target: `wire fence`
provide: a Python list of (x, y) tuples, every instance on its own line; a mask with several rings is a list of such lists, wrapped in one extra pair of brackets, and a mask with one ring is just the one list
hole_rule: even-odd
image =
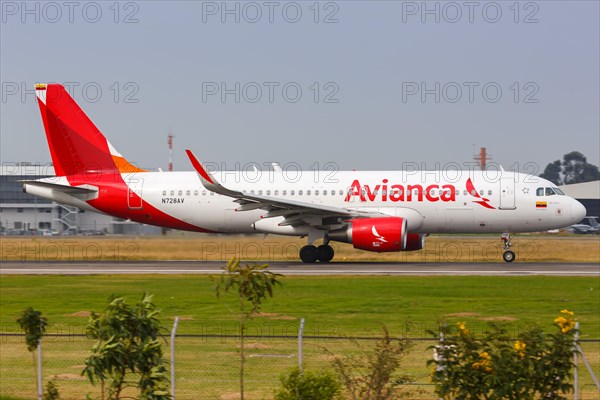
[[(175, 378), (176, 400), (231, 400), (239, 398), (239, 381), (240, 339), (233, 335), (177, 335), (174, 344)], [(94, 341), (81, 334), (44, 336), (42, 348), (43, 383), (54, 380), (62, 400), (102, 399), (100, 386), (91, 384), (81, 373)], [(281, 376), (298, 365), (299, 356), (298, 338), (294, 336), (261, 336), (246, 338), (245, 398), (249, 400), (272, 399), (275, 391), (280, 385)], [(33, 355), (27, 351), (23, 334), (1, 334), (0, 339), (0, 399), (37, 399), (36, 373)], [(320, 371), (332, 369), (332, 355), (354, 355), (371, 350), (377, 338), (353, 338), (308, 336), (303, 338), (302, 347), (303, 366), (305, 370)], [(433, 339), (411, 339), (412, 345), (401, 366), (401, 374), (412, 376), (413, 382), (404, 387), (409, 399), (436, 399), (430, 381), (431, 368), (425, 362), (432, 357), (432, 351), (428, 348), (437, 342)], [(600, 341), (582, 341), (581, 346), (597, 376), (600, 369)], [(579, 374), (579, 399), (598, 399), (599, 394), (589, 374)], [(165, 340), (164, 350), (167, 363), (171, 361), (169, 348), (172, 343), (168, 336)]]

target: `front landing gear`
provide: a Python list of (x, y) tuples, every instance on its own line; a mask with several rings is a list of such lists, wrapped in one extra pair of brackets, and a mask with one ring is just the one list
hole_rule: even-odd
[(313, 245), (309, 245), (303, 246), (300, 250), (299, 255), (301, 260), (305, 263), (314, 263), (318, 261), (326, 263), (332, 260), (334, 256), (334, 250), (330, 245), (325, 244), (317, 247)]
[(516, 256), (514, 252), (510, 250), (512, 237), (510, 233), (503, 233), (501, 238), (502, 242), (502, 249), (504, 250), (503, 255), (503, 260), (506, 262), (512, 262), (515, 260)]

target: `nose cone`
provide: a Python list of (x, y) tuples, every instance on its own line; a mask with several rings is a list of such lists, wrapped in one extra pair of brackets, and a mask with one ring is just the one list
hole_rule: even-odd
[(573, 200), (571, 207), (571, 216), (574, 223), (576, 223), (582, 220), (586, 215), (587, 211), (585, 207), (578, 201), (574, 199)]

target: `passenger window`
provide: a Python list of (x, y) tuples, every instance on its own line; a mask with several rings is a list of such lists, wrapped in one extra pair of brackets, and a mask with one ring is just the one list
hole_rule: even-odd
[(477, 194), (477, 192), (474, 188), (471, 192), (471, 195), (476, 196)]
[(335, 190), (331, 190), (331, 195), (335, 195)]
[(543, 196), (544, 194), (544, 188), (537, 188), (536, 191), (536, 195), (539, 196)]
[(294, 196), (295, 195), (295, 191), (293, 190), (291, 190), (290, 193), (291, 196)]
[(315, 195), (318, 196), (319, 194), (319, 190), (315, 190)]
[(191, 191), (189, 190), (187, 190), (186, 193), (187, 196), (190, 196), (191, 195)]
[(199, 192), (200, 191), (196, 190), (194, 192), (194, 196), (198, 196)]
[(343, 190), (340, 189), (339, 191), (339, 195), (342, 196), (343, 196)]
[(178, 193), (179, 196), (183, 195), (183, 191), (181, 190), (179, 190)]
[(492, 195), (492, 190), (488, 190), (488, 195)]
[(206, 196), (207, 192), (206, 190), (203, 190), (202, 193), (203, 196)]
[(463, 192), (463, 196), (464, 194), (465, 196), (468, 194), (467, 190), (464, 190)]
[(270, 195), (271, 193), (270, 189), (269, 191), (268, 189), (266, 192), (266, 195)]
[(166, 190), (163, 190), (162, 195), (165, 196), (166, 196), (167, 192)]
[(274, 193), (275, 196), (278, 196), (279, 195), (279, 191), (277, 190), (275, 190)]
[(323, 190), (323, 195), (327, 195), (327, 190)]
[(484, 195), (484, 191), (482, 190), (480, 190), (480, 195), (483, 196)]
[(176, 195), (175, 194), (174, 190), (171, 190), (170, 195), (172, 196)]
[(298, 193), (301, 197), (303, 194), (303, 190), (299, 190)]
[(258, 192), (258, 195), (262, 195), (263, 193), (262, 189), (261, 191), (260, 189)]
[(455, 195), (458, 196), (460, 195), (460, 190), (457, 189), (455, 192)]
[(307, 190), (307, 196), (310, 196), (311, 194), (311, 190)]
[(210, 196), (214, 196), (215, 193), (211, 191), (210, 194)]
[(286, 196), (287, 195), (287, 191), (285, 190), (283, 190), (282, 193), (283, 196)]

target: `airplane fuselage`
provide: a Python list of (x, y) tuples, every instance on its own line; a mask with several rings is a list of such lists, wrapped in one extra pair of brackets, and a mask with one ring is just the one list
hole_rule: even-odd
[[(486, 173), (478, 171), (362, 171), (339, 171), (333, 174), (327, 171), (304, 171), (287, 174), (282, 171), (261, 172), (250, 178), (246, 172), (226, 172), (214, 173), (222, 183), (232, 189), (246, 193), (368, 212), (378, 212), (385, 215), (403, 217), (408, 220), (408, 231), (412, 233), (467, 233), (532, 232), (570, 226), (578, 215), (573, 208), (579, 207), (570, 197), (556, 194), (539, 196), (535, 193), (540, 188), (555, 187), (549, 182), (534, 176), (510, 172)], [(89, 185), (98, 187), (97, 197), (87, 200), (50, 190), (45, 193), (34, 193), (57, 201), (135, 221), (178, 229), (227, 233), (249, 233), (264, 232), (293, 235), (304, 234), (301, 230), (281, 229), (277, 227), (257, 229), (252, 225), (263, 218), (267, 212), (261, 209), (235, 211), (241, 207), (234, 199), (214, 193), (204, 187), (195, 172), (136, 172), (92, 179), (89, 175), (53, 178), (40, 180), (72, 186)], [(160, 217), (163, 213), (173, 218), (167, 220)], [(452, 179), (443, 179), (450, 174)]]

